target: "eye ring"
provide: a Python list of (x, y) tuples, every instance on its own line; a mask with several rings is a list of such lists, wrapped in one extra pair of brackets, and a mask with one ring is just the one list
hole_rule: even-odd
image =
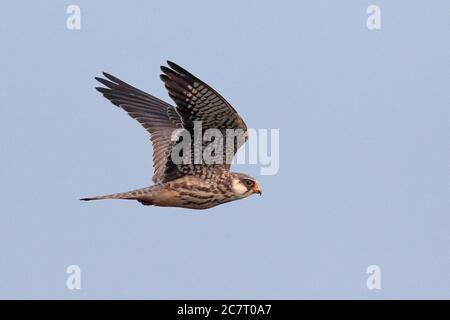
[(246, 185), (250, 187), (252, 187), (254, 184), (254, 182), (250, 180), (246, 180)]

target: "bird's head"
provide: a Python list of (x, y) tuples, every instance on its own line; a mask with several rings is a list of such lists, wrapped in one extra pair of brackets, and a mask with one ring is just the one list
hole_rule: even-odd
[(232, 173), (231, 188), (236, 197), (240, 198), (244, 198), (249, 196), (252, 194), (256, 193), (260, 195), (262, 194), (262, 192), (259, 184), (254, 178), (244, 174), (240, 173)]

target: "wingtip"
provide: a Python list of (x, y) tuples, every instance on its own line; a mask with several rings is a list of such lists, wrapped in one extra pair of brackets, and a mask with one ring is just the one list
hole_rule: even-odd
[(178, 67), (179, 67), (177, 64), (170, 60), (165, 61), (167, 62), (167, 65), (173, 69), (177, 68)]
[(175, 63), (169, 60), (167, 60), (167, 63), (170, 68), (174, 71), (185, 76), (195, 77), (194, 75), (182, 67)]
[[(100, 73), (105, 77), (111, 76), (109, 75), (111, 74), (107, 74), (109, 73), (103, 71), (103, 72)], [(98, 76), (95, 76), (94, 79), (98, 81), (100, 80), (98, 79), (104, 79)]]

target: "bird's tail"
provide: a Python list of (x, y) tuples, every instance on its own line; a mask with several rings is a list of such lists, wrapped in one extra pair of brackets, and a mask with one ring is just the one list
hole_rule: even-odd
[(146, 187), (148, 188), (143, 188), (131, 191), (126, 192), (99, 196), (82, 198), (79, 200), (86, 201), (96, 200), (113, 199), (122, 199), (137, 200), (141, 199), (142, 195), (143, 195), (152, 191), (152, 187)]

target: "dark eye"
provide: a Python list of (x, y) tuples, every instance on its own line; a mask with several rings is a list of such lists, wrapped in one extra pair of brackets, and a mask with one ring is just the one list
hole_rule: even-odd
[(254, 182), (250, 180), (246, 180), (246, 185), (250, 187), (252, 187), (254, 184)]

